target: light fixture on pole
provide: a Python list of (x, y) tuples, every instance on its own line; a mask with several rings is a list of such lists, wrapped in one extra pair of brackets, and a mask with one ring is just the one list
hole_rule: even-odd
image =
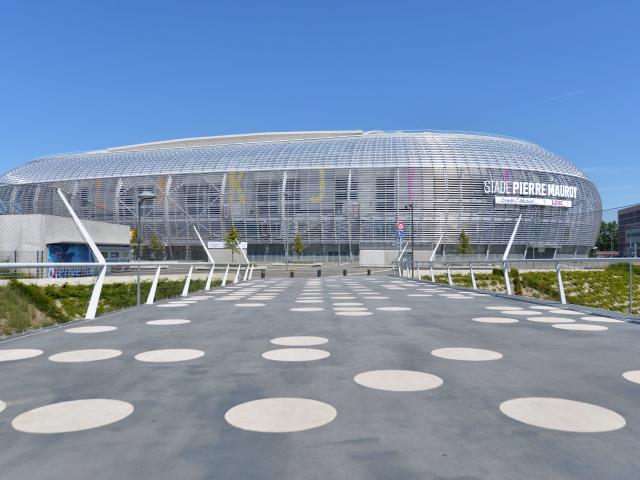
[(140, 272), (141, 250), (141, 206), (144, 201), (148, 200), (152, 200), (156, 198), (156, 194), (152, 192), (148, 191), (143, 191), (137, 195), (137, 227), (136, 231), (137, 241), (137, 287), (136, 291), (137, 305), (140, 305), (141, 301), (140, 282)]
[(415, 239), (414, 232), (414, 203), (412, 202), (405, 205), (403, 210), (410, 210), (411, 214), (410, 224), (411, 232), (411, 278), (414, 278), (414, 243)]

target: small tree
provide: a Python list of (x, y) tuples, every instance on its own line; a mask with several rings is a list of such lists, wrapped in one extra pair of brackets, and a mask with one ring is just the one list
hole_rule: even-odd
[(153, 234), (150, 239), (148, 245), (147, 245), (150, 250), (152, 254), (153, 259), (156, 259), (157, 255), (163, 253), (165, 248), (160, 238), (157, 234)]
[(137, 260), (138, 256), (137, 248), (138, 236), (138, 232), (136, 227), (130, 229), (130, 246), (131, 250), (135, 253), (135, 257)]
[(299, 233), (297, 233), (294, 239), (293, 245), (293, 249), (295, 253), (299, 256), (300, 255), (304, 252), (304, 244), (302, 238)]
[(463, 228), (460, 233), (459, 237), (459, 241), (457, 249), (458, 254), (469, 254), (473, 253), (473, 249), (470, 244), (470, 240)]
[(233, 264), (234, 253), (238, 253), (239, 251), (238, 243), (239, 239), (239, 233), (237, 229), (232, 225), (226, 234), (224, 238), (225, 244), (225, 248), (231, 250), (232, 256), (232, 262)]

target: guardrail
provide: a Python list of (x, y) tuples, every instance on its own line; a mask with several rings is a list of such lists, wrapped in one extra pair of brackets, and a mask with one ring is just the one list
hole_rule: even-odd
[[(155, 271), (151, 286), (145, 304), (154, 304), (156, 291), (163, 268), (168, 269), (172, 267), (190, 267), (185, 280), (181, 296), (187, 296), (195, 267), (205, 267), (209, 270), (204, 290), (210, 290), (216, 267), (215, 263), (205, 262), (177, 262), (163, 261), (135, 262), (111, 262), (107, 263), (87, 262), (79, 262), (67, 263), (59, 262), (37, 263), (0, 263), (0, 273), (4, 270), (53, 269), (68, 269), (87, 268), (93, 271), (96, 278), (84, 319), (95, 319), (98, 304), (107, 272), (114, 269), (125, 268), (130, 271), (135, 270), (137, 277), (137, 304), (141, 304), (140, 295), (140, 275), (142, 269), (154, 269)], [(226, 264), (221, 284), (223, 288), (229, 280), (234, 284), (247, 281), (252, 279), (255, 266), (254, 262), (246, 264)], [(70, 279), (79, 277), (70, 276), (65, 278)], [(229, 277), (230, 272), (234, 277)], [(123, 271), (117, 271), (120, 275)]]
[(436, 283), (435, 272), (437, 270), (446, 272), (448, 285), (453, 286), (452, 269), (469, 271), (473, 290), (478, 290), (476, 278), (476, 273), (481, 270), (491, 270), (497, 268), (502, 269), (505, 287), (507, 295), (514, 295), (509, 270), (512, 266), (522, 269), (549, 271), (554, 271), (561, 304), (567, 304), (567, 301), (562, 274), (563, 269), (586, 270), (599, 270), (613, 264), (623, 264), (628, 265), (629, 279), (628, 300), (629, 304), (628, 311), (631, 315), (633, 306), (633, 265), (640, 265), (640, 258), (635, 257), (627, 258), (573, 258), (551, 259), (510, 259), (502, 261), (483, 261), (479, 260), (463, 261), (451, 261), (441, 260), (412, 262), (408, 260), (394, 261), (393, 266), (394, 275), (402, 277), (422, 279), (423, 271), (429, 276), (432, 283)]

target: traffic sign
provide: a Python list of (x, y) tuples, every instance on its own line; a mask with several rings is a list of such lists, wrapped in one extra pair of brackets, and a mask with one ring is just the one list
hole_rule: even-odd
[(404, 230), (398, 230), (397, 234), (399, 238), (400, 237), (403, 237), (405, 234)]
[(400, 222), (398, 223), (397, 224), (397, 228), (398, 232), (404, 232), (404, 224)]

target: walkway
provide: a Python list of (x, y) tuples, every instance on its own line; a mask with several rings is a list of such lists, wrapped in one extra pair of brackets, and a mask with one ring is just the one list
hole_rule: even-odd
[(579, 313), (383, 276), (259, 280), (106, 316), (0, 343), (0, 470), (2, 479), (406, 479), (637, 479), (640, 466), (640, 326)]

